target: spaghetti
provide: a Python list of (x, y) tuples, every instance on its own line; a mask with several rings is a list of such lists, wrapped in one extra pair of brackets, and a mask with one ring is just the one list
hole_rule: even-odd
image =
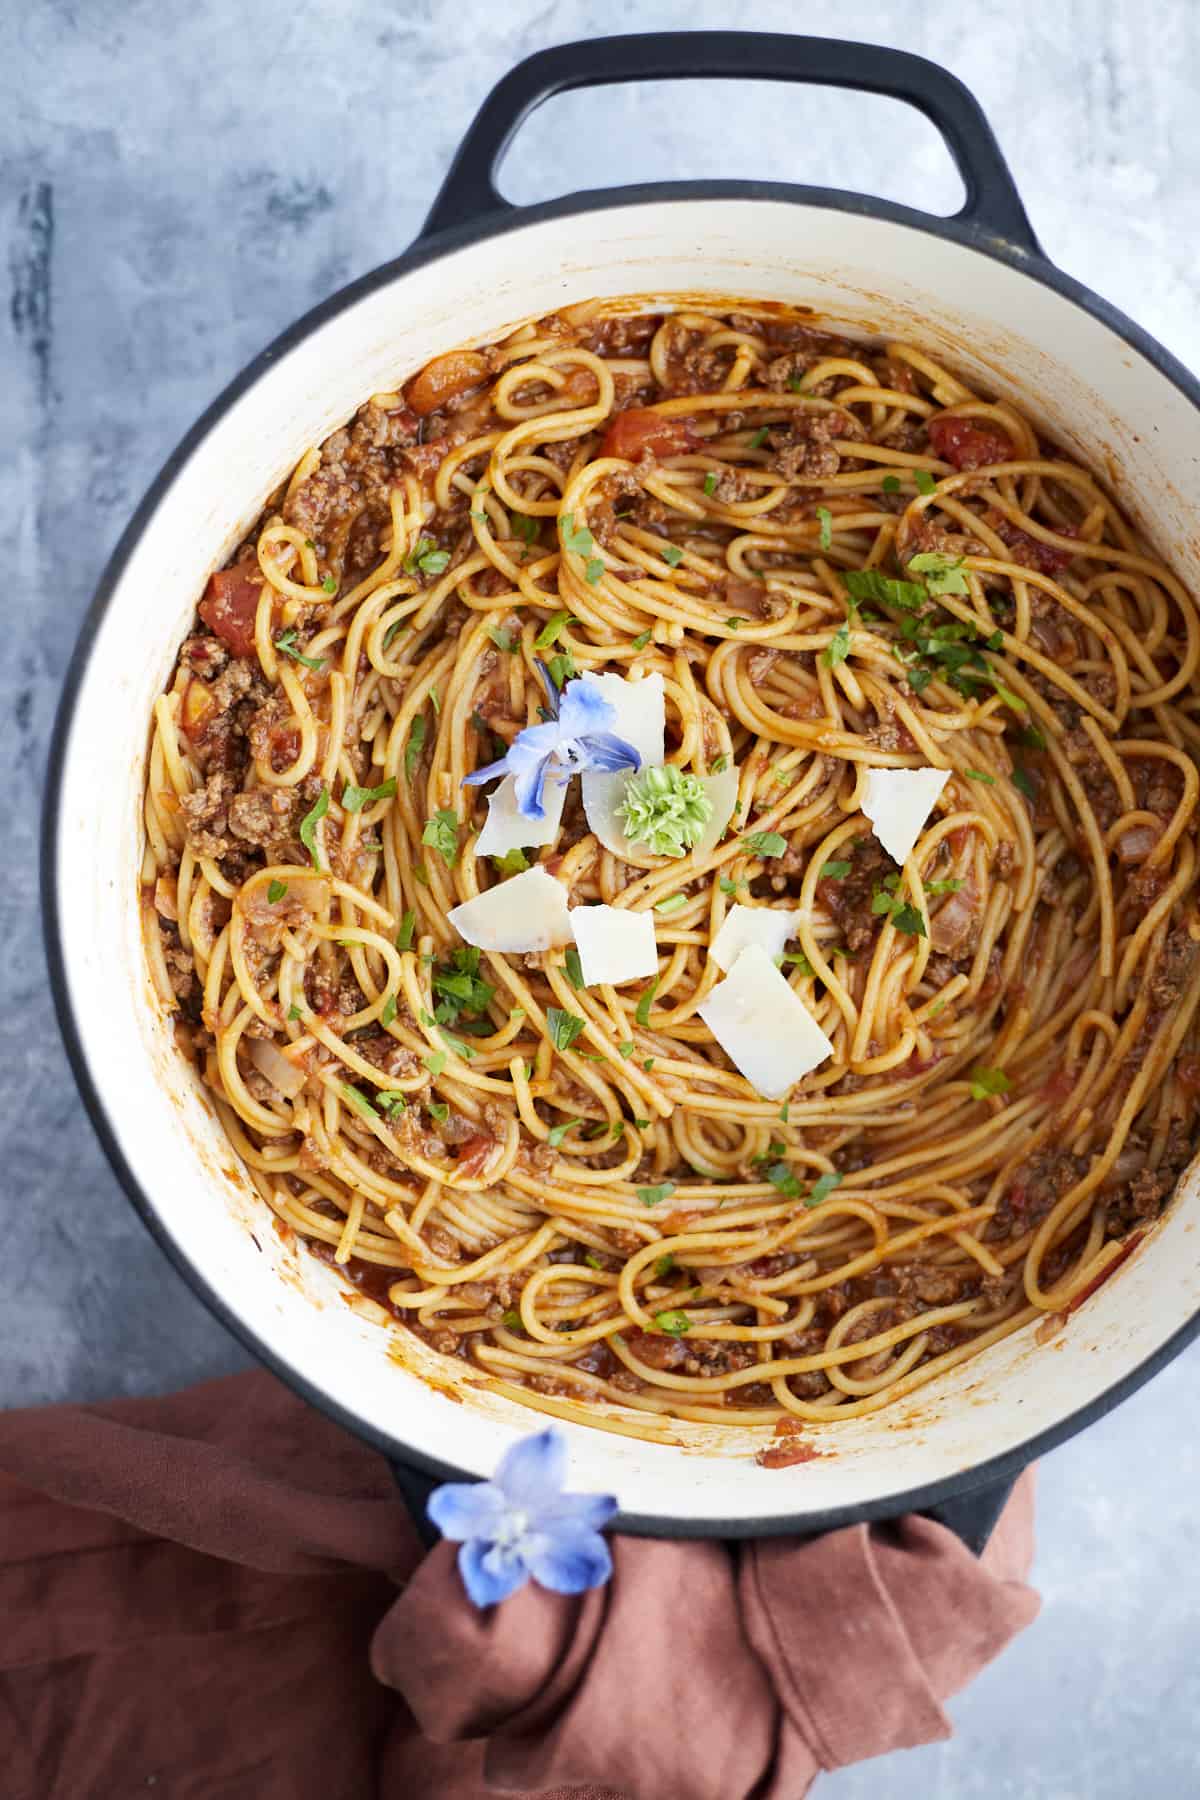
[[(533, 1406), (648, 1436), (656, 1414), (748, 1425), (868, 1414), (1036, 1318), (1079, 1303), (1162, 1207), (1189, 1155), (1199, 1078), (1196, 829), (1200, 624), (1193, 601), (1088, 471), (1065, 459), (1010, 402), (984, 397), (918, 347), (834, 340), (777, 306), (648, 314), (606, 302), (525, 324), (498, 343), (441, 357), (302, 460), (230, 567), (213, 577), (154, 722), (146, 789), (143, 881), (149, 964), (264, 1202), (365, 1292), (364, 1304)], [(616, 854), (597, 839), (574, 782), (552, 841), (479, 857), (487, 791), (464, 780), (498, 757), (586, 672), (664, 682), (668, 774), (736, 771), (736, 809), (716, 845)], [(792, 911), (782, 972), (834, 1050), (783, 1098), (763, 1096), (724, 1052), (698, 1012), (722, 976), (709, 950), (733, 905)], [(658, 971), (651, 981), (587, 986), (569, 946), (518, 955), (470, 948), (446, 914), (537, 860), (577, 904), (651, 913)], [(950, 776), (902, 869), (888, 858), (863, 811), (868, 770), (917, 767)]]

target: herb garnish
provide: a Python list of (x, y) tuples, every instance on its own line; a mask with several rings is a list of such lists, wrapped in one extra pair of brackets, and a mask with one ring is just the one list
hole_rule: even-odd
[(299, 829), (299, 835), (302, 843), (309, 852), (314, 868), (321, 869), (321, 864), (316, 842), (316, 826), (328, 813), (330, 801), (329, 789), (323, 785), (317, 800), (301, 822)]

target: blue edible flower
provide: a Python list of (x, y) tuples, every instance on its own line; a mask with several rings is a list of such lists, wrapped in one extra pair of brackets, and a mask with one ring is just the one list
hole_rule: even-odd
[(469, 1597), (478, 1608), (499, 1603), (532, 1578), (546, 1589), (572, 1595), (607, 1582), (612, 1570), (610, 1551), (599, 1531), (618, 1509), (615, 1496), (563, 1494), (568, 1452), (561, 1432), (551, 1428), (522, 1439), (506, 1452), (491, 1482), (444, 1484), (431, 1493), (427, 1513), (446, 1539), (459, 1542), (458, 1567)]
[(462, 785), (478, 785), (507, 774), (515, 778), (514, 794), (518, 811), (527, 819), (540, 820), (545, 817), (544, 788), (548, 776), (565, 783), (573, 774), (591, 770), (608, 772), (641, 768), (641, 756), (634, 747), (611, 731), (617, 712), (598, 690), (579, 677), (568, 682), (560, 695), (543, 660), (536, 661), (546, 691), (548, 720), (522, 730), (502, 758), (466, 776)]

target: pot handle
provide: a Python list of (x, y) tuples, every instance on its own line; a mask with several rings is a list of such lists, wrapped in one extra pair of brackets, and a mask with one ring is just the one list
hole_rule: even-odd
[[(975, 1556), (981, 1555), (1013, 1490), (1017, 1476), (1012, 1475), (925, 1509), (924, 1514), (950, 1529)], [(438, 1533), (429, 1520), (425, 1509), (436, 1479), (394, 1457), (390, 1462), (393, 1476), (423, 1545), (428, 1550), (438, 1541)]]
[[(963, 179), (967, 197), (955, 221), (1030, 254), (1042, 255), (1009, 169), (985, 115), (971, 91), (953, 74), (926, 58), (889, 47), (822, 38), (751, 32), (654, 32), (567, 43), (537, 53), (518, 64), (491, 90), (463, 139), (424, 226), (422, 237), (512, 209), (496, 189), (496, 172), (509, 143), (524, 120), (547, 99), (572, 89), (634, 81), (697, 78), (775, 79), (870, 92), (905, 101), (923, 113), (940, 132)], [(830, 192), (799, 187), (798, 195)]]

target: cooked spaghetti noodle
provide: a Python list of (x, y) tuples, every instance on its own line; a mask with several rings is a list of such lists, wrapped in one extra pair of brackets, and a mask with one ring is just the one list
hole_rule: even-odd
[[(753, 1425), (872, 1412), (1042, 1315), (1070, 1310), (1114, 1267), (1187, 1163), (1198, 1092), (1197, 671), (1200, 631), (1194, 602), (1089, 471), (1066, 459), (1013, 404), (981, 395), (918, 347), (833, 340), (776, 306), (644, 314), (607, 302), (523, 325), (499, 343), (442, 357), (303, 459), (229, 569), (214, 577), (155, 718), (146, 791), (145, 908), (153, 976), (266, 1204), (371, 1297), (364, 1304), (533, 1406), (649, 1436), (659, 1415)], [(588, 671), (664, 679), (668, 765), (700, 775), (737, 770), (737, 808), (712, 850), (618, 856), (597, 841), (573, 784), (554, 842), (491, 859), (473, 850), (487, 802), (465, 778), (546, 713), (539, 658), (556, 689)], [(783, 973), (834, 1048), (785, 1098), (764, 1098), (734, 1066), (697, 1013), (721, 975), (708, 950), (733, 903), (795, 912)], [(510, 955), (466, 950), (446, 913), (536, 859), (580, 903), (652, 913), (659, 971), (654, 981), (586, 987), (569, 949)], [(951, 773), (902, 870), (885, 854), (862, 811), (867, 770), (920, 767)]]

